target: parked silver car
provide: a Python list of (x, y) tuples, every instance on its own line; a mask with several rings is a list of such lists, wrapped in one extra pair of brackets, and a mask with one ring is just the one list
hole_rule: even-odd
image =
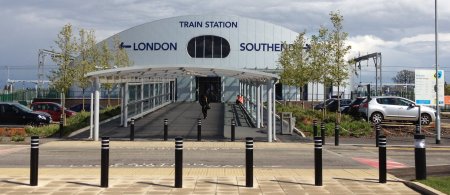
[[(369, 120), (373, 123), (380, 123), (384, 120), (403, 121), (418, 121), (419, 110), (418, 106), (412, 101), (401, 97), (389, 96), (380, 96), (378, 97), (371, 97), (371, 99), (368, 103), (367, 99), (361, 104), (359, 109), (359, 113), (366, 118), (370, 116)], [(425, 106), (421, 106), (421, 123), (425, 125), (429, 124), (433, 121), (435, 121), (435, 109)]]

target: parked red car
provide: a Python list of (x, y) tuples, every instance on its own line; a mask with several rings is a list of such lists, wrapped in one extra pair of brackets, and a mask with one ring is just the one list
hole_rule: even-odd
[[(35, 102), (31, 104), (31, 109), (34, 111), (38, 111), (45, 112), (51, 115), (53, 121), (59, 121), (62, 113), (61, 110), (62, 106), (60, 104), (52, 102)], [(70, 117), (76, 115), (76, 112), (69, 110), (65, 108), (64, 110), (66, 115), (66, 117)]]

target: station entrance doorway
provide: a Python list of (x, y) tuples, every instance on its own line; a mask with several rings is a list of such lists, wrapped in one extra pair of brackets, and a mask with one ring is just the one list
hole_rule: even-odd
[(197, 96), (197, 101), (201, 95), (207, 95), (209, 102), (221, 102), (222, 92), (222, 86), (221, 77), (196, 77), (197, 89), (196, 89), (198, 93)]

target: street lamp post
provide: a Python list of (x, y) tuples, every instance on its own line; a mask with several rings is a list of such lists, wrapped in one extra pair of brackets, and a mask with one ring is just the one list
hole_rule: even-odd
[(435, 0), (435, 68), (436, 90), (436, 120), (435, 124), (436, 128), (436, 144), (440, 144), (441, 125), (440, 124), (440, 113), (439, 100), (439, 96), (438, 73), (438, 43), (437, 24), (437, 0)]

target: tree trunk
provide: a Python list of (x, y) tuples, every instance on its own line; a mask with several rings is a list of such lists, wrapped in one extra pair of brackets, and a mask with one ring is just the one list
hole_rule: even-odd
[(63, 90), (61, 94), (61, 115), (60, 120), (63, 120), (63, 125), (66, 126), (66, 122), (65, 107), (65, 91)]
[(337, 99), (338, 103), (337, 116), (337, 123), (340, 124), (341, 119), (340, 104), (340, 85), (339, 81), (337, 86), (338, 90)]
[(111, 106), (110, 101), (110, 89), (107, 90), (108, 96), (108, 107), (110, 107)]
[(312, 91), (311, 95), (312, 99), (311, 97), (312, 103), (311, 103), (313, 111), (314, 109), (314, 82), (310, 83), (312, 84), (312, 88), (311, 93)]
[(82, 92), (82, 111), (85, 111), (85, 98), (84, 93), (85, 95), (85, 90), (83, 87)]
[(300, 87), (300, 98), (302, 109), (306, 108), (304, 106), (303, 91), (303, 87)]
[(326, 93), (326, 86), (324, 81), (323, 86), (323, 95), (324, 99), (323, 97), (324, 101), (323, 100), (324, 104), (324, 107), (322, 116), (324, 120), (325, 119), (327, 112), (326, 113), (325, 101), (329, 98), (324, 96), (327, 96), (325, 95)]

